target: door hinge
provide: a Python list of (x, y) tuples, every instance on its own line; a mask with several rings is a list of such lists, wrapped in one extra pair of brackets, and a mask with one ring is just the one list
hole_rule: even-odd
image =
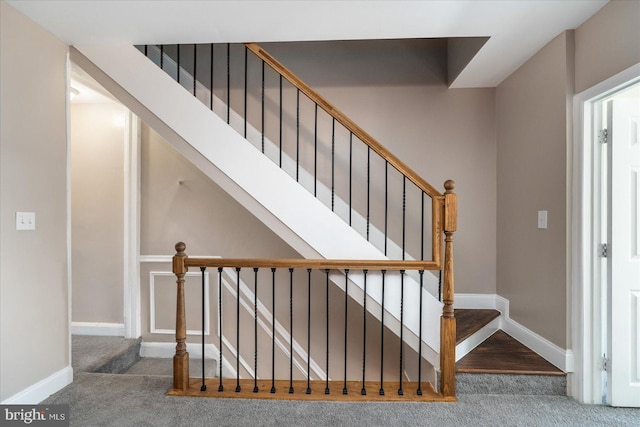
[(608, 248), (607, 243), (603, 243), (598, 246), (598, 256), (602, 258), (607, 258), (608, 254)]
[(604, 372), (608, 371), (609, 365), (609, 359), (605, 356), (607, 355), (603, 354), (601, 368), (602, 371)]
[(606, 144), (608, 141), (608, 129), (604, 128), (605, 129), (600, 130), (598, 134), (598, 142), (602, 144)]

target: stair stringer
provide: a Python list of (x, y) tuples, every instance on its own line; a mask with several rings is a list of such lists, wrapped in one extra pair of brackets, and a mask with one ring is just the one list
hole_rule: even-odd
[[(303, 256), (307, 258), (384, 260), (388, 258), (258, 150), (254, 146), (143, 55), (133, 45), (86, 45), (71, 47), (70, 52), (71, 59), (80, 66), (132, 111), (151, 126), (179, 152)], [(442, 312), (442, 304), (426, 291), (409, 298), (409, 292), (420, 292), (418, 282), (405, 275), (404, 327), (406, 343), (418, 352), (419, 314), (419, 300), (423, 301), (423, 357), (435, 367), (439, 367), (439, 319)], [(400, 336), (400, 305), (399, 276), (396, 284), (389, 276), (385, 296), (385, 326)], [(350, 277), (349, 295), (362, 305), (363, 285), (362, 272), (354, 272)], [(380, 293), (375, 292), (375, 280), (371, 277), (368, 282), (368, 294), (372, 303), (367, 310), (380, 319)], [(333, 281), (340, 287), (344, 280), (339, 273), (332, 273)]]

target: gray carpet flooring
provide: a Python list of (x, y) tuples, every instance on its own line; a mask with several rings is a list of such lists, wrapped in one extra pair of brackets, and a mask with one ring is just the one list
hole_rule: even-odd
[(122, 354), (123, 338), (73, 337), (73, 364), (76, 375), (72, 384), (45, 400), (43, 404), (70, 404), (70, 422), (72, 426), (249, 426), (442, 426), (640, 426), (640, 409), (616, 408), (599, 405), (582, 405), (564, 396), (552, 395), (492, 394), (458, 394), (458, 403), (375, 403), (347, 403), (171, 397), (166, 394), (173, 384), (170, 375), (170, 359), (144, 359), (124, 370), (125, 374), (103, 373), (92, 371), (92, 367), (101, 366), (108, 354)]
[(640, 426), (640, 410), (592, 405), (581, 405), (566, 397), (558, 396), (486, 395), (461, 394), (457, 403), (346, 403), (170, 397), (165, 394), (171, 386), (171, 379), (166, 377), (93, 373), (80, 373), (72, 384), (49, 398), (44, 403), (70, 403), (71, 426), (270, 426), (458, 426)]

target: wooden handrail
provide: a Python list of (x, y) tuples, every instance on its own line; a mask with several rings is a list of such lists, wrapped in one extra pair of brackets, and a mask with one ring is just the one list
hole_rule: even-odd
[(387, 149), (348, 117), (310, 87), (291, 71), (257, 44), (255, 43), (246, 43), (245, 46), (252, 52), (313, 101), (317, 104), (354, 135), (367, 145), (419, 188), (431, 197), (436, 197), (443, 195), (408, 166), (394, 155)]
[(192, 258), (186, 257), (184, 260), (185, 267), (237, 268), (285, 268), (345, 270), (345, 269), (362, 270), (437, 270), (441, 267), (434, 261), (406, 260), (337, 260), (315, 259), (242, 259), (208, 258)]

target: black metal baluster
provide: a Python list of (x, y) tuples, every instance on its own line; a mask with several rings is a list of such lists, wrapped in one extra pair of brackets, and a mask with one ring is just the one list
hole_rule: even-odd
[(210, 45), (210, 108), (213, 112), (213, 107), (214, 87), (214, 45), (212, 42)]
[(230, 124), (230, 43), (227, 43), (227, 97), (227, 124)]
[(349, 225), (352, 226), (352, 171), (353, 137), (353, 133), (350, 132), (349, 143)]
[(388, 162), (389, 161), (385, 160), (385, 187), (384, 192), (385, 196), (384, 213), (384, 251), (385, 257), (387, 254), (387, 249), (388, 241), (387, 237), (388, 233)]
[(363, 355), (362, 378), (362, 384), (361, 395), (366, 395), (365, 382), (366, 360), (366, 332), (367, 300), (367, 276), (368, 270), (363, 270), (364, 278), (364, 284), (363, 307)]
[(276, 268), (271, 268), (272, 276), (272, 386), (269, 393), (276, 393), (275, 382), (275, 313), (276, 309), (275, 304), (275, 276)]
[(333, 118), (332, 123), (332, 129), (331, 152), (331, 206), (332, 212), (334, 211), (335, 187), (334, 183), (335, 177), (335, 118)]
[(261, 145), (262, 153), (266, 152), (265, 151), (265, 63), (266, 62), (262, 61), (261, 86), (261, 126), (262, 130), (261, 141)]
[(257, 323), (258, 317), (257, 303), (258, 299), (257, 293), (258, 275), (259, 268), (254, 268), (254, 331), (254, 385), (253, 392), (256, 393), (259, 391), (257, 384), (258, 355), (258, 327)]
[(422, 331), (423, 315), (422, 317), (423, 309), (422, 293), (423, 287), (423, 282), (424, 270), (419, 270), (420, 280), (419, 308), (419, 340), (418, 347), (419, 345), (418, 360), (418, 384), (417, 395), (421, 396), (422, 394), (421, 384), (422, 362)]
[(248, 95), (247, 97), (248, 79), (248, 49), (245, 45), (244, 56), (244, 137), (246, 140), (247, 136), (247, 101)]
[(382, 287), (381, 310), (381, 335), (380, 368), (380, 386), (379, 395), (383, 396), (385, 393), (383, 386), (384, 358), (384, 319), (385, 307), (384, 309), (385, 284), (386, 270), (382, 270)]
[(403, 352), (404, 348), (403, 331), (403, 313), (404, 291), (404, 277), (405, 271), (401, 269), (400, 273), (401, 277), (401, 290), (400, 313), (400, 348), (399, 371), (399, 384), (398, 395), (402, 396), (404, 394), (402, 386), (403, 374)]
[(366, 230), (366, 235), (367, 241), (369, 241), (370, 225), (370, 154), (371, 150), (370, 146), (367, 146), (367, 166), (366, 170), (367, 174), (367, 197)]
[(236, 375), (237, 380), (235, 392), (240, 392), (241, 390), (239, 379), (239, 369), (240, 347), (240, 342), (239, 344), (240, 336), (240, 286), (239, 288), (240, 280), (240, 274), (241, 268), (236, 266), (236, 271), (237, 275), (236, 280), (236, 295), (237, 293), (236, 302)]
[(348, 314), (348, 279), (349, 269), (345, 269), (345, 307), (344, 330), (344, 385), (342, 393), (345, 395), (348, 393), (347, 388), (347, 336)]
[(325, 269), (326, 277), (326, 380), (325, 389), (324, 393), (327, 395), (330, 394), (329, 383), (329, 277), (330, 269)]
[(314, 197), (317, 197), (317, 139), (318, 131), (317, 133), (318, 121), (318, 105), (316, 102), (314, 112)]
[(206, 391), (207, 388), (205, 382), (205, 295), (206, 297), (205, 288), (205, 273), (206, 267), (200, 267), (201, 271), (201, 282), (202, 302), (201, 306), (202, 324), (201, 322), (202, 330), (201, 328), (202, 336), (202, 380), (201, 391)]
[(163, 71), (164, 63), (164, 45), (160, 45), (160, 67)]
[(218, 312), (219, 316), (218, 320), (219, 334), (219, 384), (218, 391), (222, 392), (224, 389), (222, 382), (222, 368), (223, 364), (222, 349), (223, 341), (222, 339), (223, 335), (222, 312), (222, 274), (223, 268), (219, 266), (218, 271), (219, 278), (218, 287)]
[(402, 260), (405, 260), (405, 246), (406, 224), (406, 176), (403, 175), (403, 181), (402, 204)]
[(307, 269), (308, 275), (308, 289), (307, 326), (307, 385), (306, 394), (311, 394), (310, 381), (310, 337), (311, 331), (310, 327), (311, 307), (311, 269)]
[(279, 167), (282, 167), (282, 153), (283, 131), (283, 101), (282, 88), (283, 78), (280, 74), (279, 81)]
[(424, 224), (424, 213), (425, 215), (424, 206), (425, 203), (424, 198), (424, 191), (422, 191), (421, 194), (421, 254), (420, 259), (424, 261), (424, 231), (425, 233)]
[(439, 270), (438, 290), (438, 299), (441, 303), (442, 301), (442, 270)]
[(298, 88), (296, 91), (296, 181), (299, 182), (299, 141), (300, 131), (299, 133), (300, 125), (300, 101), (299, 103), (300, 97), (300, 91)]
[(290, 329), (289, 334), (290, 332), (290, 381), (289, 394), (294, 393), (293, 382), (292, 378), (293, 364), (293, 293), (293, 273), (294, 269), (289, 267), (290, 277), (290, 286), (289, 311)]
[(194, 70), (193, 73), (193, 95), (197, 97), (197, 89), (196, 85), (197, 81), (197, 44), (194, 44), (193, 47), (194, 54), (193, 61)]
[(145, 44), (144, 47), (144, 54), (147, 58), (148, 56), (148, 45)]
[(181, 57), (180, 52), (180, 44), (177, 44), (177, 62), (176, 60), (177, 68), (177, 82), (180, 83), (180, 61)]

